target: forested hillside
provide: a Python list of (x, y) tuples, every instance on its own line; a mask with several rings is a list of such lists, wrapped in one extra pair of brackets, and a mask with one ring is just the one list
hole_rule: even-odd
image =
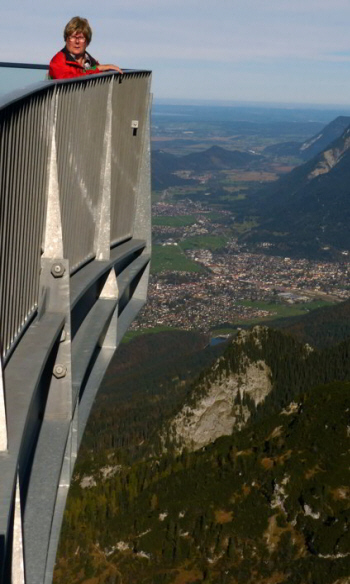
[[(113, 425), (112, 416), (108, 417), (107, 406), (94, 415), (97, 453), (89, 450), (89, 439), (84, 449), (85, 459), (77, 468), (67, 509), (55, 579), (60, 584), (183, 583), (198, 582), (235, 584), (279, 582), (297, 583), (340, 584), (350, 572), (350, 470), (350, 377), (349, 340), (322, 351), (300, 344), (290, 336), (258, 326), (250, 334), (242, 331), (221, 357), (194, 381), (188, 371), (189, 386), (183, 378), (163, 386), (162, 390), (148, 388), (144, 401), (144, 416), (133, 419), (133, 392), (130, 396), (128, 415), (125, 401), (120, 400), (120, 418), (129, 420), (118, 424), (118, 445), (105, 443), (107, 428), (99, 436), (98, 425)], [(185, 403), (194, 410), (212, 387), (244, 373), (251, 363), (264, 363), (270, 372), (271, 389), (263, 401), (258, 404), (242, 390), (235, 393), (235, 406), (246, 422), (196, 452), (172, 443), (170, 431), (166, 440), (158, 440)], [(163, 410), (160, 421), (154, 416), (150, 425), (148, 417), (154, 407)], [(142, 437), (141, 428), (145, 429), (146, 441)], [(118, 418), (117, 406), (113, 414)]]
[(301, 317), (294, 317), (287, 319), (283, 319), (274, 321), (273, 326), (285, 331), (301, 342), (307, 343), (318, 348), (325, 348), (342, 341), (350, 337), (350, 299), (330, 307), (325, 307), (317, 309)]
[(161, 424), (183, 400), (188, 390), (189, 384), (222, 353), (225, 345), (208, 346), (208, 337), (200, 333), (173, 330), (139, 336), (128, 343), (122, 343), (111, 363), (100, 391), (99, 399), (94, 408), (84, 437), (79, 457), (83, 464), (85, 459), (88, 467), (91, 462), (90, 452), (93, 448), (97, 466), (106, 459), (106, 451), (118, 449), (118, 456), (131, 458), (140, 456), (155, 428)]
[(312, 159), (294, 169), (288, 174), (272, 184), (262, 188), (255, 202), (255, 211), (259, 216), (259, 225), (243, 238), (248, 242), (269, 242), (275, 252), (302, 257), (332, 257), (332, 249), (335, 257), (342, 258), (341, 251), (348, 253), (348, 226), (350, 213), (349, 198), (349, 187), (350, 129), (346, 128), (342, 135), (329, 144), (325, 149)]
[(281, 156), (295, 156), (305, 161), (309, 160), (316, 156), (343, 133), (350, 124), (350, 117), (346, 116), (338, 116), (315, 135), (301, 143), (293, 142), (287, 142), (274, 144), (265, 148), (263, 153), (266, 154)]

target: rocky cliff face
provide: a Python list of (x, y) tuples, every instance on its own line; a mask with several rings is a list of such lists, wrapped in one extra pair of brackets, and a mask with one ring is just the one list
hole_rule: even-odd
[[(119, 400), (113, 413), (120, 418), (121, 448), (84, 448), (91, 458), (89, 467), (86, 460), (79, 464), (67, 508), (67, 524), (61, 540), (61, 557), (58, 561), (55, 582), (139, 583), (166, 584), (198, 582), (216, 584), (278, 584), (349, 584), (350, 564), (350, 368), (349, 363), (350, 343), (346, 340), (323, 351), (315, 350), (276, 330), (258, 327), (249, 332), (241, 332), (212, 367), (206, 369), (187, 395), (186, 402), (173, 400), (174, 386), (162, 387), (158, 394), (139, 392), (140, 407), (135, 408), (135, 396), (130, 400), (129, 384), (125, 391), (125, 410), (121, 409)], [(176, 454), (166, 440), (165, 426), (196, 451)], [(106, 423), (106, 416), (100, 413), (111, 409), (111, 397), (109, 393), (105, 409), (98, 412), (91, 433), (101, 440), (101, 425)], [(140, 448), (138, 425), (141, 416), (144, 433), (149, 425), (157, 435), (157, 443), (145, 439), (145, 449)], [(157, 427), (152, 413), (158, 410), (160, 398), (166, 391), (171, 404)], [(161, 449), (158, 439), (159, 431), (163, 431), (166, 448)], [(137, 456), (125, 446), (131, 440), (135, 441)], [(236, 425), (242, 424), (241, 431), (225, 436)], [(331, 322), (322, 319), (323, 329), (328, 331)], [(319, 330), (318, 318), (313, 315), (313, 326)], [(243, 420), (251, 411), (251, 419)]]
[(314, 169), (308, 174), (308, 179), (312, 179), (322, 174), (328, 173), (331, 169), (335, 167), (350, 147), (350, 136), (349, 138), (350, 131), (348, 128), (343, 135), (340, 143), (338, 142), (336, 147), (323, 151)]
[(245, 403), (248, 399), (257, 405), (262, 402), (272, 389), (271, 378), (271, 370), (263, 360), (252, 361), (244, 352), (244, 346), (247, 342), (253, 342), (261, 349), (260, 335), (267, 330), (262, 327), (255, 327), (252, 332), (241, 331), (234, 343), (234, 347), (241, 346), (243, 350), (240, 354), (238, 366), (239, 371), (235, 373), (219, 374), (221, 358), (212, 369), (216, 379), (206, 389), (204, 381), (196, 390), (190, 405), (186, 404), (176, 416), (171, 424), (170, 434), (180, 450), (184, 447), (190, 450), (197, 450), (213, 442), (221, 436), (230, 435), (234, 428), (241, 429), (250, 417), (250, 411)]

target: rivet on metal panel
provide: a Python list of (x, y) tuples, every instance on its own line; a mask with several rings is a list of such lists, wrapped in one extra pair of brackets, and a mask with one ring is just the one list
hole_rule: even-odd
[(51, 274), (56, 278), (62, 277), (65, 271), (65, 270), (64, 266), (60, 263), (55, 263), (57, 264), (53, 264), (51, 270)]
[(60, 364), (56, 364), (53, 371), (53, 374), (57, 379), (65, 377), (65, 376), (67, 372), (67, 367), (64, 365)]

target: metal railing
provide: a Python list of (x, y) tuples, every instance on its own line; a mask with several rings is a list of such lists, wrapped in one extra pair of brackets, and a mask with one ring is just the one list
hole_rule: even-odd
[[(103, 205), (110, 204), (110, 240), (117, 244), (133, 236), (137, 187), (143, 143), (141, 120), (145, 120), (150, 77), (148, 72), (132, 72), (122, 76), (95, 76), (72, 82), (48, 82), (40, 89), (0, 107), (0, 276), (1, 294), (0, 335), (4, 360), (37, 308), (39, 291), (39, 268), (41, 255), (52, 242), (44, 241), (43, 231), (46, 221), (48, 191), (58, 190), (59, 208), (55, 211), (61, 213), (63, 255), (69, 262), (71, 272), (100, 253), (102, 233), (107, 227), (98, 223), (98, 217), (103, 211)], [(132, 128), (132, 122), (139, 123), (139, 128)], [(51, 240), (61, 235), (52, 233)]]
[(113, 73), (60, 81), (47, 81), (0, 100), (0, 338), (2, 355), (0, 373), (0, 583), (29, 584), (48, 584), (51, 580), (59, 533), (68, 487), (79, 445), (93, 400), (108, 364), (125, 331), (146, 300), (150, 254), (150, 71), (127, 71), (123, 76)]

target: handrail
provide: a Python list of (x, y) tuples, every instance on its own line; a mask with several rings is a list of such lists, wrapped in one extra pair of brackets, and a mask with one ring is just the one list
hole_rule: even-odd
[(31, 69), (40, 70), (48, 70), (49, 68), (50, 67), (46, 64), (35, 64), (25, 63), (5, 62), (0, 62), (0, 67), (9, 68)]
[[(0, 61), (0, 68), (6, 68), (23, 69), (44, 70), (48, 70), (50, 65), (46, 64), (28, 63), (8, 62), (4, 62)], [(151, 73), (151, 71), (149, 70), (144, 70), (132, 69), (124, 67), (123, 68), (123, 72), (144, 72)]]

